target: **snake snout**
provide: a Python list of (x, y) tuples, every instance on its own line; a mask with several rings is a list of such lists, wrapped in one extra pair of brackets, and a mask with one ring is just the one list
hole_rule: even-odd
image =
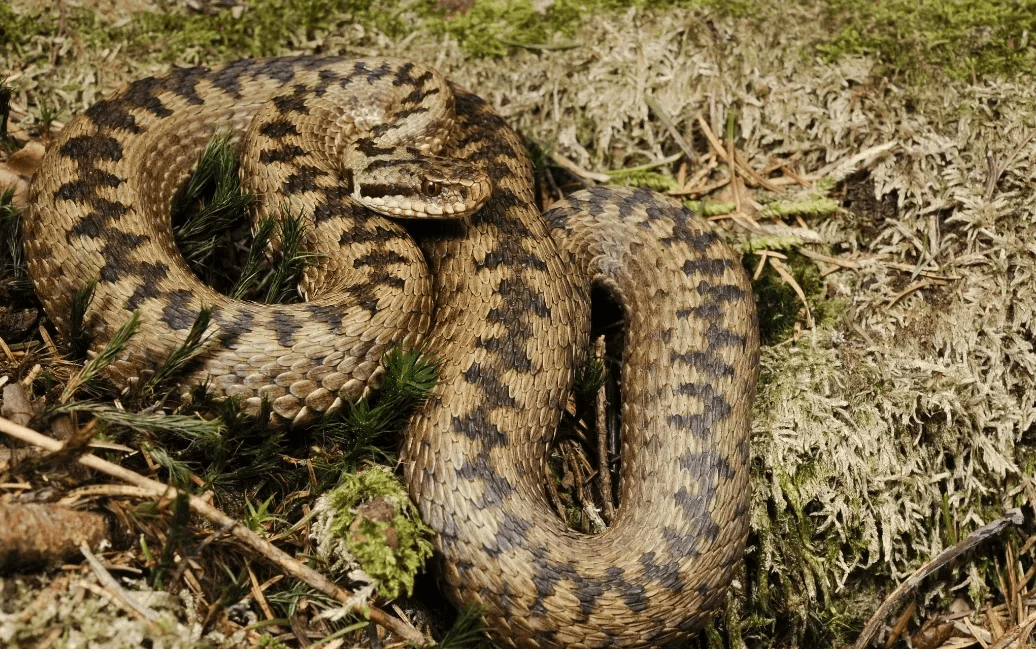
[(396, 160), (389, 164), (380, 161), (375, 170), (368, 169), (371, 173), (357, 173), (355, 197), (361, 204), (383, 215), (405, 218), (461, 218), (478, 210), (492, 194), (492, 183), (488, 175), (480, 168), (461, 160), (428, 156)]

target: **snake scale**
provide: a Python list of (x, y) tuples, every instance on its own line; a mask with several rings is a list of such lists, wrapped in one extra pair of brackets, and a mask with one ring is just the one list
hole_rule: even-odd
[[(281, 420), (300, 422), (358, 397), (378, 381), (380, 358), (391, 345), (422, 346), (440, 359), (438, 387), (410, 421), (402, 452), (405, 480), (423, 518), (435, 529), (445, 591), (458, 604), (480, 604), (496, 640), (515, 647), (663, 646), (686, 638), (720, 602), (744, 549), (748, 514), (748, 420), (758, 367), (758, 335), (749, 283), (737, 257), (702, 220), (669, 199), (643, 190), (596, 188), (575, 193), (542, 215), (534, 208), (532, 171), (521, 140), (483, 100), (420, 65), (400, 60), (298, 56), (183, 69), (135, 82), (85, 111), (52, 143), (31, 186), (24, 231), (30, 273), (48, 316), (67, 335), (72, 294), (90, 281), (98, 282), (85, 322), (95, 354), (134, 310), (140, 313), (140, 331), (108, 372), (121, 385), (141, 380), (181, 343), (201, 308), (211, 306), (214, 333), (188, 382), (199, 381), (254, 408), (266, 397)], [(268, 306), (232, 300), (203, 285), (186, 267), (170, 232), (169, 201), (217, 130), (234, 132), (261, 204), (306, 206), (310, 244), (332, 249), (303, 274), (307, 303)], [(599, 535), (578, 534), (552, 513), (543, 486), (545, 458), (589, 334), (589, 291), (594, 284), (611, 293), (623, 308), (626, 330), (622, 382), (620, 507), (611, 527)], [(419, 248), (398, 221), (375, 213), (415, 218)]]

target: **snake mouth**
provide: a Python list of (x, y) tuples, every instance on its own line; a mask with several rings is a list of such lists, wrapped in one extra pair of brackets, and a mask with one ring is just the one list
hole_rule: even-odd
[(413, 186), (400, 184), (390, 185), (373, 184), (358, 187), (357, 201), (382, 215), (401, 218), (462, 218), (477, 211), (485, 204), (492, 192), (492, 184), (487, 176), (479, 172), (468, 177), (447, 178), (442, 176), (422, 178), (417, 185), (416, 178)]

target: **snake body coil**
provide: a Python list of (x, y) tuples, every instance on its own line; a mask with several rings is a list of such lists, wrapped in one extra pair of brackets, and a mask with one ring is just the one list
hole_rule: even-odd
[[(86, 324), (97, 351), (133, 311), (140, 311), (141, 330), (110, 372), (122, 384), (140, 380), (181, 343), (202, 307), (212, 307), (216, 331), (191, 381), (209, 380), (212, 388), (256, 407), (265, 395), (284, 420), (302, 421), (359, 396), (377, 379), (378, 362), (387, 347), (422, 343), (441, 360), (439, 386), (411, 421), (402, 454), (411, 496), (436, 532), (448, 594), (459, 603), (482, 605), (497, 640), (519, 647), (657, 646), (685, 638), (718, 603), (744, 548), (748, 512), (748, 419), (758, 365), (758, 339), (749, 285), (736, 255), (695, 215), (652, 192), (598, 188), (573, 195), (542, 216), (534, 209), (531, 170), (521, 141), (479, 97), (443, 81), (438, 73), (404, 61), (293, 57), (180, 70), (137, 82), (89, 109), (61, 132), (33, 181), (24, 226), (30, 273), (49, 317), (66, 333), (72, 294), (90, 281), (98, 281)], [(258, 194), (308, 211), (311, 244), (344, 256), (305, 271), (306, 304), (265, 306), (228, 299), (197, 281), (175, 248), (168, 217), (170, 200), (213, 133), (220, 128), (245, 135), (245, 162)], [(627, 326), (622, 379), (622, 457), (619, 513), (608, 531), (591, 537), (570, 530), (551, 511), (542, 486), (543, 465), (588, 333), (588, 293), (595, 282), (622, 304)], [(424, 227), (420, 251), (399, 225), (355, 205), (390, 214), (454, 219)]]

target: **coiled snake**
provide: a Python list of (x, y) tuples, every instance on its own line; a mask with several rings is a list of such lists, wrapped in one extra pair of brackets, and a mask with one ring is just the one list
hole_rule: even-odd
[[(412, 419), (403, 449), (405, 478), (424, 519), (436, 530), (447, 593), (458, 603), (481, 604), (496, 639), (520, 647), (657, 646), (684, 638), (718, 604), (744, 549), (748, 511), (748, 418), (758, 366), (758, 338), (750, 287), (738, 259), (699, 218), (667, 199), (642, 190), (596, 188), (573, 195), (542, 216), (535, 210), (530, 166), (521, 141), (480, 98), (445, 81), (438, 73), (406, 61), (301, 56), (186, 69), (139, 81), (90, 108), (61, 131), (33, 181), (23, 226), (30, 273), (49, 317), (67, 334), (72, 294), (90, 281), (98, 281), (85, 323), (96, 353), (134, 310), (140, 312), (140, 331), (109, 373), (124, 385), (147, 375), (181, 343), (202, 307), (212, 307), (215, 333), (190, 381), (209, 380), (209, 387), (255, 408), (266, 396), (280, 418), (301, 422), (359, 396), (378, 379), (378, 362), (389, 346), (423, 344), (441, 360), (437, 391)], [(336, 253), (304, 273), (307, 304), (265, 306), (232, 300), (199, 283), (175, 248), (169, 220), (170, 200), (214, 132), (224, 128), (245, 141), (242, 168), (259, 177), (252, 186), (269, 210), (306, 206), (311, 244)], [(590, 537), (568, 529), (549, 507), (542, 482), (545, 457), (588, 335), (588, 294), (593, 282), (615, 295), (625, 312), (626, 338), (622, 374), (622, 455), (619, 512), (608, 531)], [(398, 223), (370, 212), (449, 219), (425, 227), (419, 250)]]

